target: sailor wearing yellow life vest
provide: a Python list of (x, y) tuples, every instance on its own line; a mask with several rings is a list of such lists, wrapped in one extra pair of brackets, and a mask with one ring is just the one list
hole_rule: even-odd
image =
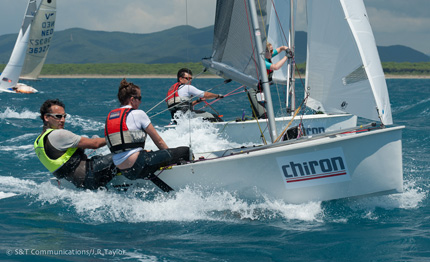
[(89, 138), (77, 135), (63, 128), (66, 120), (65, 105), (59, 100), (46, 100), (40, 108), (41, 118), (44, 124), (42, 134), (38, 136), (34, 143), (34, 149), (38, 158), (45, 167), (59, 179), (63, 178), (71, 182), (77, 187), (89, 189), (96, 189), (100, 187), (104, 187), (115, 175), (117, 170), (113, 163), (111, 154), (103, 156), (94, 156), (89, 160), (83, 149), (96, 149), (106, 145), (105, 138)]
[(192, 80), (192, 71), (187, 68), (183, 68), (178, 71), (177, 76), (177, 82), (169, 88), (165, 100), (173, 120), (176, 112), (180, 111), (184, 113), (189, 110), (193, 112), (196, 117), (201, 117), (206, 120), (213, 122), (222, 122), (222, 119), (218, 115), (210, 113), (205, 111), (199, 110), (194, 110), (193, 107), (198, 101), (192, 101), (192, 97), (199, 97), (199, 100), (212, 99), (219, 99), (225, 97), (222, 95), (213, 93), (200, 90), (190, 84)]
[[(113, 154), (113, 160), (116, 166), (121, 170), (123, 175), (130, 179), (146, 178), (150, 176), (161, 167), (189, 160), (190, 156), (189, 147), (168, 148), (166, 144), (155, 129), (146, 113), (142, 110), (138, 109), (142, 98), (140, 88), (132, 83), (128, 83), (124, 78), (120, 84), (118, 92), (118, 98), (122, 107), (113, 110), (108, 114), (105, 129), (105, 134), (107, 145)], [(145, 139), (148, 134), (154, 143), (160, 150), (156, 151), (150, 151), (144, 150), (145, 144)]]

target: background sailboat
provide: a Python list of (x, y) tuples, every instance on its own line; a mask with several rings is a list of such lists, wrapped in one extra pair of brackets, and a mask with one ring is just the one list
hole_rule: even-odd
[[(26, 12), (23, 21), (22, 25), (18, 34), (17, 40), (13, 49), (10, 59), (8, 63), (4, 69), (0, 77), (0, 91), (7, 92), (15, 92), (19, 88), (24, 86), (18, 85), (18, 81), (25, 58), (25, 54), (28, 43), (29, 36), (30, 34), (31, 24), (35, 14), (37, 6), (36, 4), (36, 0), (29, 0)], [(30, 92), (32, 90), (29, 88)]]
[[(250, 29), (250, 24), (245, 12), (245, 1), (217, 1), (214, 33), (213, 52), (211, 57), (202, 61), (203, 65), (211, 71), (224, 78), (233, 80), (251, 88), (258, 89), (260, 76), (257, 67), (258, 56), (265, 56), (256, 51), (256, 40)], [(288, 0), (275, 0), (271, 1), (258, 1), (259, 10), (257, 13), (259, 25), (262, 30), (261, 35), (264, 47), (268, 40), (276, 48), (283, 45), (289, 46), (294, 49), (294, 5)], [(274, 72), (272, 89), (279, 88), (286, 96), (279, 99), (284, 101), (284, 105), (277, 112), (275, 121), (277, 133), (281, 132), (292, 119), (291, 114), (294, 110), (294, 69), (295, 65), (293, 58), (280, 69)], [(291, 126), (297, 125), (301, 122), (305, 130), (310, 134), (332, 131), (355, 126), (357, 119), (354, 115), (334, 113), (332, 114), (304, 115), (301, 119), (297, 118), (292, 122)], [(260, 142), (262, 135), (258, 127), (259, 125), (265, 137), (269, 137), (268, 120), (248, 120), (239, 122), (215, 123), (223, 133), (234, 141), (242, 143), (247, 141)], [(272, 59), (274, 64), (286, 54), (282, 53)], [(288, 97), (291, 92), (293, 96)], [(287, 106), (291, 107), (287, 111)]]
[(56, 7), (56, 0), (42, 0), (36, 12), (37, 5), (36, 0), (29, 0), (23, 23), (19, 32), (17, 40), (8, 63), (0, 76), (0, 91), (4, 92), (21, 93), (34, 93), (38, 91), (34, 88), (22, 83), (18, 83), (21, 74), (24, 73), (27, 79), (37, 79), (43, 66), (47, 54), (54, 30)]
[(30, 33), (29, 41), (25, 60), (20, 77), (22, 79), (36, 80), (39, 76), (49, 51), (54, 31), (56, 16), (56, 0), (42, 0), (33, 21)]

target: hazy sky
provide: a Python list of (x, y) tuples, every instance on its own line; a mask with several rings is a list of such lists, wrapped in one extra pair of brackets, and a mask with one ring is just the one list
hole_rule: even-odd
[[(112, 31), (121, 31), (135, 33), (150, 33), (170, 28), (175, 26), (187, 24), (199, 28), (205, 27), (214, 24), (215, 0), (77, 0), (57, 0), (57, 17), (55, 31), (76, 27), (93, 30)], [(364, 0), (375, 36), (377, 44), (383, 46), (395, 45), (399, 44), (408, 46), (430, 55), (430, 0)], [(1, 0), (2, 8), (0, 35), (12, 33), (17, 33), (21, 24), (28, 0)], [(296, 29), (305, 31), (304, 0), (298, 0), (298, 19)]]

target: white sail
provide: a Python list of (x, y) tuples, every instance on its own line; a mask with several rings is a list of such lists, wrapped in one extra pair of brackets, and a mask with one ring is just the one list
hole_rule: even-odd
[(47, 56), (49, 48), (50, 47), (54, 31), (56, 15), (56, 0), (42, 0), (32, 23), (26, 56), (23, 68), (20, 77), (22, 79), (37, 79), (41, 71)]
[(322, 1), (308, 0), (307, 4), (308, 26), (308, 50), (306, 80), (306, 87), (310, 95), (307, 105), (315, 110), (319, 110), (328, 113), (337, 113), (348, 112), (371, 120), (380, 120), (385, 124), (392, 124), (391, 109), (384, 75), (371, 28), (363, 2), (352, 0), (330, 0)]
[[(289, 33), (291, 19), (290, 18), (290, 4), (288, 0), (273, 0), (271, 5), (270, 5), (268, 34), (267, 41), (272, 44), (275, 49), (280, 46), (289, 46), (290, 32)], [(273, 81), (277, 83), (281, 83), (286, 84), (288, 77), (288, 63), (285, 63), (279, 70), (275, 70), (272, 77)], [(282, 53), (272, 58), (272, 62), (276, 63), (284, 57), (286, 53)]]
[(2, 73), (0, 77), (0, 89), (3, 91), (7, 91), (17, 85), (24, 61), (25, 57), (25, 51), (27, 47), (30, 33), (31, 25), (37, 7), (36, 0), (29, 0), (27, 8), (20, 31), (19, 31), (17, 39), (9, 61)]
[[(256, 51), (256, 38), (252, 30), (249, 17), (250, 11), (247, 1), (218, 0), (216, 7), (212, 56), (202, 60), (203, 65), (212, 72), (226, 79), (231, 79), (248, 87), (256, 89), (261, 78), (258, 72), (258, 58), (265, 55)], [(292, 13), (290, 0), (271, 0), (269, 1), (256, 1), (258, 20), (263, 47), (268, 40), (275, 48), (285, 45), (287, 46), (294, 45), (291, 41), (290, 26)], [(289, 123), (293, 126), (301, 123), (311, 135), (320, 132), (331, 131), (355, 126), (357, 117), (347, 114), (324, 116), (320, 114), (316, 117), (306, 115), (299, 121), (290, 122), (292, 118), (287, 115), (287, 106), (278, 110), (276, 119), (277, 133), (281, 133)], [(248, 120), (231, 123), (214, 123), (227, 136), (234, 141), (242, 141), (246, 138), (242, 133), (253, 134), (254, 141), (264, 142), (264, 138), (269, 136), (266, 121), (256, 120)], [(288, 90), (294, 82), (294, 76), (289, 63), (285, 63), (281, 69), (275, 71), (272, 78), (274, 83), (282, 85), (281, 89)], [(276, 63), (285, 56), (285, 52), (273, 57), (272, 62)], [(254, 101), (252, 107), (258, 102)], [(294, 4), (297, 0), (291, 0)], [(318, 122), (317, 118), (323, 120)], [(288, 97), (284, 100), (289, 101)]]

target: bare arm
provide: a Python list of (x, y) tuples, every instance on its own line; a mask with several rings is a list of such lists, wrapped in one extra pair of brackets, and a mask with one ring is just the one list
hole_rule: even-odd
[(219, 94), (215, 94), (210, 92), (204, 92), (204, 97), (202, 98), (209, 99), (214, 99), (219, 98), (220, 95)]
[(283, 58), (276, 63), (275, 64), (271, 64), (270, 69), (273, 70), (277, 70), (281, 68), (287, 60), (288, 58), (289, 57), (285, 56)]
[(80, 141), (79, 142), (78, 147), (84, 149), (96, 149), (102, 147), (106, 145), (106, 141), (105, 138), (93, 138), (81, 137)]
[(288, 50), (288, 47), (286, 46), (281, 46), (276, 49), (278, 53), (278, 54), (282, 52), (283, 51)]
[(168, 147), (167, 145), (155, 129), (152, 124), (149, 124), (147, 128), (145, 130), (146, 132), (151, 138), (155, 144), (159, 149), (167, 149)]

